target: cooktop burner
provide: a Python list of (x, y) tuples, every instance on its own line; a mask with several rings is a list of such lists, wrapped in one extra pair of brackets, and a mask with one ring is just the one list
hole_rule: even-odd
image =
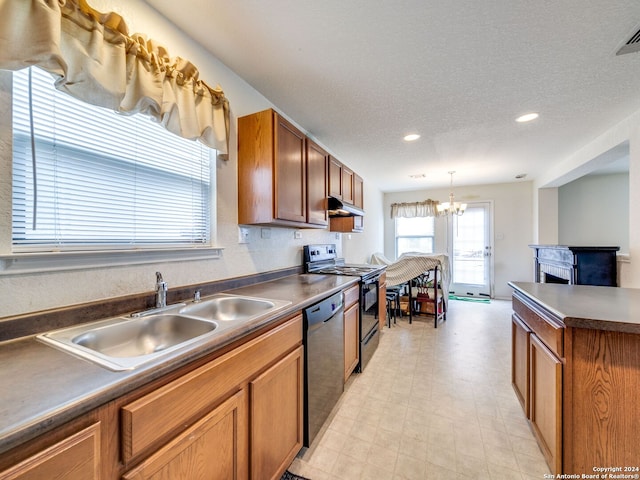
[(381, 265), (353, 264), (348, 264), (344, 263), (344, 259), (337, 258), (337, 251), (335, 245), (310, 245), (304, 247), (305, 271), (309, 273), (327, 274), (351, 276), (358, 276), (362, 278), (376, 276), (386, 268)]
[(375, 267), (363, 265), (348, 265), (337, 265), (329, 267), (321, 268), (317, 270), (313, 270), (313, 273), (331, 274), (353, 276), (359, 276), (371, 273), (380, 270), (380, 267)]

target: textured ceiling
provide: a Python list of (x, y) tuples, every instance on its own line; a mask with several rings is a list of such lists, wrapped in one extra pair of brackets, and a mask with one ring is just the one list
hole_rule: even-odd
[[(527, 173), (527, 181), (535, 178), (640, 108), (640, 52), (616, 57), (615, 52), (640, 25), (640, 3), (636, 0), (510, 0), (400, 0), (392, 1), (350, 0), (181, 0), (146, 0), (232, 69), (339, 158), (385, 192), (448, 186), (450, 170), (456, 170), (455, 185), (512, 182), (517, 174)], [(540, 112), (540, 118), (528, 124), (516, 124), (515, 117), (530, 111)], [(418, 142), (406, 143), (401, 138), (412, 131), (422, 135)], [(411, 174), (426, 174), (426, 178), (412, 179)]]

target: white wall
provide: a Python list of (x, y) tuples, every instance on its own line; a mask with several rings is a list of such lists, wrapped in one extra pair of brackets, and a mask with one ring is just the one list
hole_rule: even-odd
[(570, 245), (620, 246), (620, 253), (628, 253), (629, 245), (629, 177), (627, 173), (618, 174), (585, 176), (564, 185), (558, 189), (559, 221), (559, 244)]
[(366, 173), (357, 172), (365, 179), (364, 188), (364, 209), (366, 214), (364, 218), (364, 233), (342, 234), (343, 255), (346, 261), (350, 263), (369, 263), (372, 252), (373, 253), (382, 251), (384, 243), (383, 228), (383, 196), (380, 191), (369, 186), (366, 180)]
[[(494, 238), (493, 242), (494, 296), (498, 298), (510, 298), (511, 290), (506, 283), (510, 281), (531, 281), (533, 277), (533, 254), (528, 245), (533, 243), (533, 197), (532, 182), (515, 183), (456, 187), (454, 192), (457, 201), (469, 202), (476, 201), (492, 201), (494, 214), (493, 223)], [(434, 200), (447, 201), (449, 189), (438, 189), (406, 192), (384, 193), (384, 220), (385, 256), (391, 259), (395, 259), (395, 222), (389, 217), (391, 203), (421, 201), (430, 198)], [(446, 253), (446, 226), (444, 218), (436, 218), (436, 252)]]
[(536, 219), (534, 229), (534, 244), (558, 244), (558, 188), (542, 188), (534, 190), (534, 219)]
[[(545, 175), (535, 180), (534, 188), (538, 194), (548, 188), (559, 187), (584, 175), (605, 166), (610, 161), (621, 157), (620, 152), (629, 152), (629, 209), (628, 216), (629, 234), (628, 257), (622, 262), (618, 263), (619, 270), (618, 275), (620, 287), (640, 288), (640, 110), (612, 127), (590, 142), (547, 171)], [(535, 219), (539, 226), (545, 222), (545, 216), (541, 214)], [(558, 215), (559, 207), (555, 206), (555, 215)], [(558, 243), (551, 241), (545, 241), (539, 243)]]
[[(229, 161), (217, 163), (217, 218), (216, 245), (224, 248), (222, 258), (216, 259), (93, 269), (77, 271), (0, 276), (0, 318), (24, 313), (124, 295), (152, 291), (155, 283), (155, 271), (160, 270), (170, 287), (198, 283), (302, 265), (302, 246), (311, 243), (337, 243), (341, 250), (341, 239), (336, 241), (335, 235), (327, 230), (302, 230), (302, 239), (294, 239), (294, 229), (271, 228), (271, 239), (262, 239), (259, 227), (250, 227), (250, 243), (238, 245), (237, 216), (237, 147), (236, 122), (238, 117), (274, 106), (267, 99), (142, 1), (92, 0), (92, 6), (101, 11), (116, 11), (124, 17), (132, 32), (142, 32), (168, 48), (170, 55), (189, 59), (199, 68), (202, 79), (212, 84), (220, 83), (230, 102), (231, 112), (231, 137)], [(0, 71), (0, 231), (10, 232), (11, 191), (10, 186), (11, 159), (10, 104), (10, 74)], [(367, 221), (366, 233), (353, 235), (353, 239), (346, 249), (354, 260), (363, 258), (380, 249), (368, 235), (380, 230), (376, 218), (381, 217), (381, 192), (365, 182)], [(5, 241), (0, 243), (0, 253), (10, 253), (10, 245)], [(340, 158), (344, 163), (349, 165), (349, 158)], [(358, 172), (362, 176), (366, 178), (366, 172)], [(322, 145), (330, 151), (331, 145)]]

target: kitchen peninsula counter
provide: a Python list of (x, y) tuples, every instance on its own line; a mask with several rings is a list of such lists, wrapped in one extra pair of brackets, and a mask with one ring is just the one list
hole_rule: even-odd
[(291, 305), (250, 323), (239, 325), (237, 329), (228, 329), (194, 348), (187, 347), (130, 371), (114, 372), (39, 342), (34, 336), (22, 337), (0, 343), (0, 454), (155, 380), (162, 378), (181, 368), (231, 344), (235, 344), (285, 317), (290, 316), (334, 293), (340, 291), (357, 282), (357, 277), (300, 274), (221, 292), (280, 300), (291, 301)]
[(521, 282), (510, 282), (509, 284), (514, 290), (531, 299), (554, 315), (567, 327), (594, 329), (640, 334), (640, 289), (578, 285), (567, 285)]
[(637, 395), (640, 390), (640, 289), (592, 286), (512, 282), (513, 293), (512, 342), (512, 384), (533, 432), (553, 474), (593, 474), (595, 468), (609, 467), (630, 468), (627, 472), (635, 474), (640, 470), (640, 445), (637, 440), (640, 424)]

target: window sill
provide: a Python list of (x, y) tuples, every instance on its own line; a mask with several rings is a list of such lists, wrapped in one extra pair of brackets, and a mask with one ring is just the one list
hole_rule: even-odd
[(153, 263), (210, 259), (221, 258), (222, 248), (216, 247), (175, 249), (167, 250), (127, 250), (105, 251), (30, 253), (7, 255), (0, 255), (0, 276), (27, 274), (34, 273), (79, 270), (131, 265), (149, 264)]

